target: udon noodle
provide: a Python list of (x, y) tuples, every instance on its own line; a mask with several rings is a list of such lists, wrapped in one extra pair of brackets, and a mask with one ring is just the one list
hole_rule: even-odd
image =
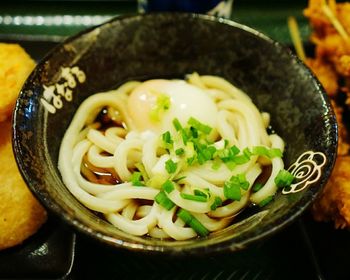
[(229, 226), (236, 215), (248, 205), (253, 204), (263, 206), (272, 200), (279, 186), (289, 184), (291, 179), (284, 167), (282, 156), (285, 142), (276, 134), (267, 133), (270, 121), (269, 113), (260, 112), (246, 94), (222, 78), (215, 76), (200, 76), (195, 73), (187, 76), (185, 80), (151, 80), (143, 82), (132, 81), (124, 84), (115, 90), (92, 95), (81, 104), (64, 136), (59, 153), (59, 167), (64, 183), (72, 194), (87, 208), (102, 213), (109, 222), (122, 231), (139, 236), (147, 235), (157, 238), (171, 238), (177, 240), (183, 240), (205, 235)]

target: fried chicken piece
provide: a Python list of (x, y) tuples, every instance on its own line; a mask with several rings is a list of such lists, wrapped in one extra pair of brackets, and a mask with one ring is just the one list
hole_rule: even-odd
[(0, 43), (0, 121), (3, 121), (7, 119), (11, 116), (14, 105), (20, 90), (23, 84), (35, 66), (35, 63), (25, 51), (25, 50), (16, 44), (12, 44)]
[(330, 221), (334, 220), (336, 228), (345, 228), (350, 226), (350, 156), (338, 156), (335, 167), (333, 171), (332, 175), (329, 181), (322, 192), (320, 196), (312, 206), (312, 213), (316, 221)]
[[(324, 13), (324, 12), (321, 8), (324, 2), (323, 0), (309, 0), (308, 7), (304, 9), (303, 13), (305, 17), (309, 18), (310, 24), (312, 25), (313, 33), (312, 35), (314, 40), (318, 38), (321, 39), (332, 33), (336, 33), (336, 31), (325, 14)], [(331, 10), (334, 10), (334, 5), (333, 1), (331, 1), (330, 6)]]
[(344, 76), (350, 77), (350, 55), (341, 55), (343, 56), (339, 57), (339, 60), (336, 66), (337, 66), (337, 72)]
[[(337, 121), (338, 125), (338, 137), (339, 135), (338, 142), (338, 148), (337, 150), (338, 156), (344, 156), (349, 154), (349, 150), (350, 146), (348, 142), (348, 133), (345, 126), (344, 126), (342, 114), (343, 114), (343, 108), (339, 106), (334, 102), (336, 101), (331, 100), (331, 103), (336, 116)], [(349, 168), (349, 172), (350, 174), (350, 170)]]
[(11, 135), (11, 121), (0, 122), (0, 208), (0, 250), (17, 245), (36, 232), (42, 224), (46, 221), (47, 215), (44, 209), (34, 197), (25, 184), (18, 170), (12, 150)]
[(350, 54), (350, 3), (336, 3), (334, 0), (329, 2), (329, 9), (337, 20), (345, 33), (340, 32), (340, 30), (335, 28), (334, 24), (326, 14), (324, 10), (324, 1), (320, 0), (309, 0), (309, 6), (304, 11), (304, 15), (309, 18), (313, 31), (311, 36), (311, 40), (315, 45), (315, 56), (319, 59), (333, 65), (339, 75), (344, 76), (349, 76), (350, 74), (349, 68), (350, 68), (348, 57)]
[(338, 81), (338, 76), (333, 66), (317, 58), (314, 59), (308, 58), (305, 62), (310, 69), (312, 70), (323, 86), (329, 96), (334, 97), (336, 96), (339, 90)]

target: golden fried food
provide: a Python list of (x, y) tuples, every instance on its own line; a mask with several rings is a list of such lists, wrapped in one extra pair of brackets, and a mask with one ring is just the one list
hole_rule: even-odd
[[(309, 18), (313, 31), (311, 36), (311, 40), (315, 45), (315, 58), (305, 60), (308, 65), (319, 79), (330, 97), (338, 123), (339, 131), (338, 154), (335, 167), (329, 181), (319, 197), (314, 204), (312, 208), (312, 212), (315, 219), (319, 221), (334, 221), (337, 228), (350, 228), (350, 166), (349, 143), (349, 134), (343, 120), (343, 106), (350, 106), (350, 15), (350, 3), (338, 3), (334, 0), (327, 1), (323, 0), (309, 0), (309, 5), (304, 11), (304, 15)], [(344, 104), (337, 104), (339, 94), (344, 94), (347, 98)]]
[(12, 150), (11, 137), (11, 121), (6, 121), (4, 122), (0, 122), (0, 250), (17, 245), (36, 232), (45, 221), (47, 217), (46, 212), (44, 209), (34, 197), (25, 184), (18, 170)]
[(312, 212), (314, 217), (317, 221), (334, 221), (337, 228), (342, 228), (349, 227), (350, 223), (350, 156), (339, 156), (336, 161), (336, 164), (329, 182), (328, 182), (323, 191), (321, 195), (318, 199), (314, 204), (312, 208)]
[(16, 44), (12, 44), (0, 43), (0, 121), (3, 121), (11, 116), (14, 105), (20, 90), (23, 84), (33, 69), (34, 69), (35, 63), (25, 51), (25, 50)]
[(338, 156), (344, 156), (349, 154), (349, 148), (350, 146), (348, 142), (348, 137), (349, 139), (348, 133), (343, 121), (343, 108), (337, 105), (335, 101), (331, 99), (331, 102), (333, 109), (335, 113), (338, 124), (338, 148), (337, 150)]
[(335, 70), (333, 66), (331, 64), (323, 62), (322, 60), (315, 58), (316, 59), (307, 58), (305, 62), (308, 66), (314, 73), (325, 89), (329, 96), (334, 97), (336, 96), (339, 90), (338, 81), (338, 75)]
[(317, 58), (327, 64), (332, 64), (337, 71), (338, 74), (342, 76), (349, 76), (350, 62), (349, 58), (350, 52), (350, 3), (337, 3), (333, 0), (329, 1), (327, 5), (325, 0), (310, 0), (308, 7), (304, 10), (304, 14), (309, 20), (313, 30), (311, 37), (311, 41), (315, 44), (315, 53)]

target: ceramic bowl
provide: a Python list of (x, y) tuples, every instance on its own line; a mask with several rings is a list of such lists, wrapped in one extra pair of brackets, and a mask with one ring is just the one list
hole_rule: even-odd
[[(336, 157), (337, 141), (337, 123), (328, 99), (321, 85), (304, 64), (287, 49), (258, 32), (235, 22), (202, 15), (174, 13), (153, 14), (119, 17), (68, 39), (50, 52), (38, 65), (25, 84), (18, 99), (14, 115), (13, 140), (15, 154), (21, 172), (29, 187), (46, 207), (78, 230), (113, 247), (142, 251), (164, 252), (175, 255), (212, 253), (228, 250), (235, 251), (271, 235), (292, 222), (310, 205), (329, 178)], [(119, 230), (79, 203), (63, 184), (57, 165), (59, 148), (63, 135), (80, 103), (89, 96), (95, 93), (112, 89), (129, 80), (135, 79), (142, 80), (161, 77), (178, 78), (195, 71), (199, 73), (222, 76), (243, 90), (251, 97), (258, 108), (271, 114), (272, 126), (286, 142), (285, 165), (297, 175), (297, 181), (292, 188), (279, 193), (274, 201), (263, 208), (248, 208), (233, 225), (207, 237), (184, 241), (157, 240), (147, 237), (134, 237)]]

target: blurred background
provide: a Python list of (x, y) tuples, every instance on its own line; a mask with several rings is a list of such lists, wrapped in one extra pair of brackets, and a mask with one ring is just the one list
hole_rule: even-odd
[[(126, 14), (138, 13), (137, 0), (105, 0), (101, 1), (85, 0), (55, 1), (50, 0), (32, 1), (26, 1), (3, 1), (0, 7), (0, 39), (7, 40), (26, 39), (31, 40), (60, 41), (67, 36), (74, 34), (88, 27), (100, 24), (115, 16)], [(289, 44), (290, 40), (288, 29), (286, 21), (288, 16), (294, 16), (298, 21), (302, 38), (306, 40), (309, 33), (309, 28), (307, 22), (303, 16), (302, 11), (307, 5), (308, 0), (268, 0), (264, 1), (254, 0), (234, 0), (231, 19), (257, 29), (268, 35), (278, 41)]]

